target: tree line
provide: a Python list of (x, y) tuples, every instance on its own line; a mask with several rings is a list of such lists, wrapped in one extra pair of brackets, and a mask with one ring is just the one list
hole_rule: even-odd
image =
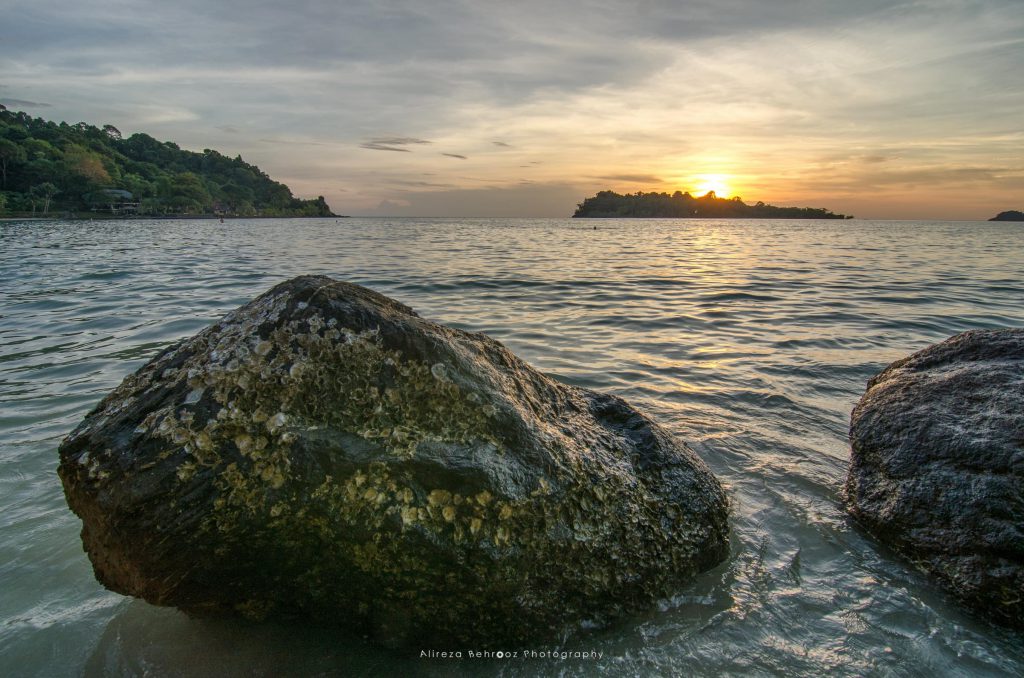
[(172, 142), (162, 142), (142, 132), (123, 138), (118, 128), (108, 124), (98, 127), (82, 122), (74, 124), (52, 122), (0, 107), (0, 213), (45, 215), (57, 212), (119, 213), (158, 216), (218, 214), (240, 216), (334, 216), (322, 196), (312, 200), (296, 199), (288, 188), (238, 156), (233, 159), (208, 148), (201, 153), (184, 150)]
[(573, 217), (606, 218), (772, 218), (799, 219), (847, 219), (853, 216), (837, 214), (823, 208), (777, 207), (760, 201), (753, 205), (745, 204), (740, 197), (718, 198), (712, 190), (700, 198), (677, 190), (674, 194), (652, 192), (646, 193), (639, 191), (634, 194), (620, 194), (606, 189), (579, 203)]

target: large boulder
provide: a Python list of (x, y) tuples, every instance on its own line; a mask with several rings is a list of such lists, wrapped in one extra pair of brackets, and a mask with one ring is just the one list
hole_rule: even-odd
[(620, 398), (549, 380), (490, 338), (425, 321), (404, 305), (362, 287), (308, 275), (279, 285), (192, 338), (166, 349), (107, 396), (61, 444), (59, 472), (69, 505), (83, 520), (82, 538), (99, 582), (113, 590), (197, 614), (300, 616), (348, 626), (388, 644), (429, 647), (458, 641), (480, 647), (551, 637), (582, 620), (600, 623), (647, 606), (727, 556), (727, 500), (720, 485), (698, 456)]
[(965, 332), (890, 365), (869, 382), (867, 391), (853, 412), (850, 434), (852, 457), (846, 488), (849, 512), (874, 535), (910, 559), (960, 599), (994, 620), (1024, 628), (1024, 329)]

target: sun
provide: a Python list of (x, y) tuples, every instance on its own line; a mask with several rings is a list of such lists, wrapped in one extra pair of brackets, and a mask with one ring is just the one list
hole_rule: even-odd
[(696, 175), (697, 182), (694, 195), (701, 196), (713, 191), (718, 198), (729, 197), (730, 192), (726, 176), (717, 174)]

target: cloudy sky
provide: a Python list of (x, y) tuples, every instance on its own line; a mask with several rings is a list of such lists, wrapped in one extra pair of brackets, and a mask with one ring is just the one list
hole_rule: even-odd
[(601, 189), (717, 192), (782, 205), (819, 206), (868, 218), (986, 218), (1003, 209), (1024, 209), (1024, 2), (1020, 0), (500, 0), (179, 0), (170, 3), (151, 0), (0, 0), (0, 103), (46, 119), (115, 124), (125, 135), (139, 130), (194, 150), (213, 148), (256, 164), (304, 198), (323, 194), (336, 212), (357, 215), (486, 216), (569, 216), (577, 202)]

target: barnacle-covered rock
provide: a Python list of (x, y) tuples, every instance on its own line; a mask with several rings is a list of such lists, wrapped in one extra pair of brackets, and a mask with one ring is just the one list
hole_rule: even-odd
[(236, 613), (252, 618), (298, 615), (346, 625), (393, 645), (472, 641), (479, 647), (551, 636), (581, 620), (604, 621), (641, 608), (723, 559), (727, 552), (727, 503), (722, 487), (697, 456), (619, 398), (557, 383), (534, 370), (492, 339), (428, 322), (400, 303), (356, 285), (308, 275), (283, 283), (204, 331), (165, 350), (105, 398), (61, 445), (59, 471), (70, 507), (83, 519), (82, 538), (99, 581), (113, 590), (198, 614)]
[(850, 434), (852, 456), (846, 487), (849, 512), (874, 535), (909, 559), (969, 606), (995, 621), (1024, 629), (1024, 330), (1020, 329), (967, 331), (894, 363), (872, 379), (852, 415)]

